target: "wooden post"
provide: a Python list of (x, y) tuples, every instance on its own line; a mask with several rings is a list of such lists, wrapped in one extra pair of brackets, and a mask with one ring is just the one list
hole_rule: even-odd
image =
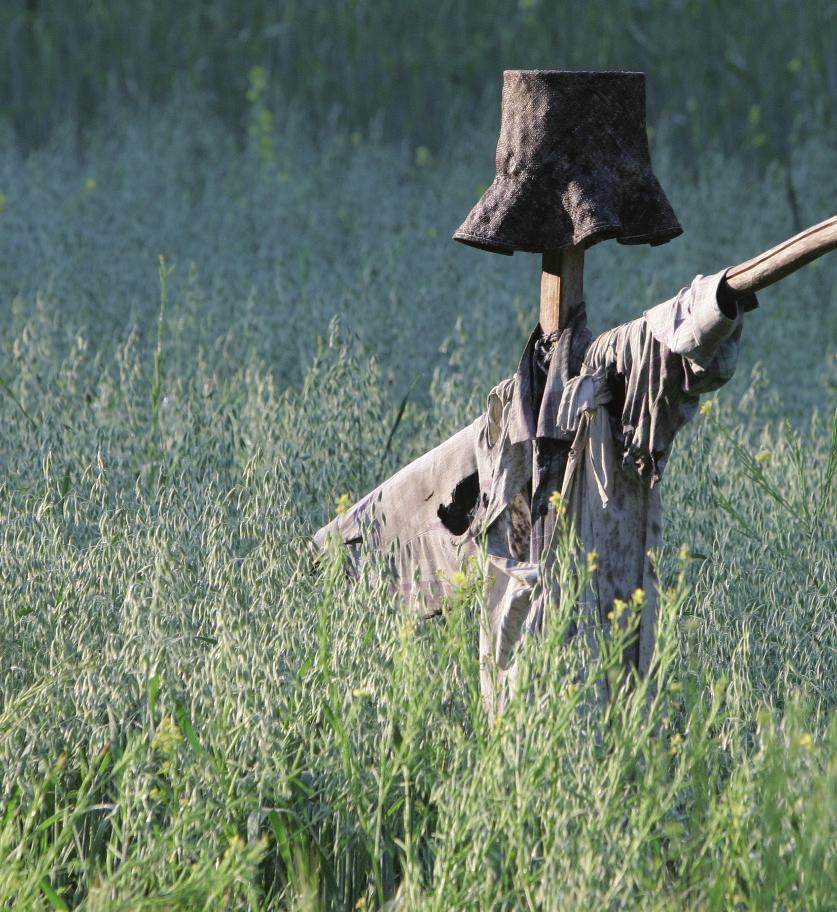
[(584, 248), (581, 244), (558, 251), (544, 252), (542, 260), (541, 293), (540, 298), (540, 324), (543, 331), (548, 334), (558, 329), (564, 329), (570, 320), (575, 310), (583, 299), (583, 276)]

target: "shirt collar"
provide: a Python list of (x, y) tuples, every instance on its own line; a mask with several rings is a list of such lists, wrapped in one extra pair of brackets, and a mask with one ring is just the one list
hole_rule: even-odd
[(518, 444), (535, 438), (537, 431), (537, 415), (535, 411), (535, 401), (537, 386), (537, 379), (535, 373), (537, 369), (534, 354), (535, 344), (543, 333), (539, 323), (530, 336), (520, 360), (516, 374), (514, 388), (509, 415), (509, 434), (508, 439), (511, 444)]

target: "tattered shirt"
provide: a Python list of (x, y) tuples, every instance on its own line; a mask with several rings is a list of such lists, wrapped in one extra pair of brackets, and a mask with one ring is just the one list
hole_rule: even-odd
[(724, 271), (708, 277), (698, 276), (675, 297), (646, 311), (642, 316), (591, 339), (582, 308), (564, 331), (546, 337), (538, 326), (528, 341), (516, 373), (490, 390), (485, 412), (466, 428), (405, 467), (315, 534), (320, 547), (335, 538), (350, 549), (350, 564), (356, 573), (372, 553), (383, 557), (401, 594), (427, 616), (441, 611), (468, 559), (476, 560), (488, 579), (480, 645), (483, 693), (489, 713), (495, 715), (514, 686), (516, 648), (524, 635), (542, 633), (550, 605), (558, 602), (554, 583), (543, 585), (544, 575), (555, 549), (556, 505), (566, 512), (584, 550), (598, 554), (594, 586), (588, 587), (577, 606), (573, 632), (588, 636), (595, 650), (596, 630), (609, 628), (615, 598), (628, 602), (637, 588), (645, 591), (638, 636), (625, 660), (645, 675), (651, 663), (658, 599), (654, 557), (662, 545), (661, 479), (675, 435), (697, 412), (700, 395), (717, 389), (733, 375), (738, 356), (743, 311), (757, 306), (754, 297), (741, 302), (733, 318), (722, 313), (716, 296)]

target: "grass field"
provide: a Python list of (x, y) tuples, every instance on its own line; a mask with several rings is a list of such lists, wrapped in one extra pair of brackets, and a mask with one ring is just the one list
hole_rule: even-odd
[[(344, 493), (355, 498), (479, 413), (489, 387), (512, 371), (537, 308), (537, 257), (491, 257), (447, 240), (492, 176), (495, 127), (431, 149), (338, 128), (324, 141), (291, 114), (276, 125), (260, 114), (257, 84), (245, 146), (200, 99), (186, 94), (146, 114), (112, 115), (86, 136), (80, 158), (72, 125), (24, 157), (9, 130), (0, 135), (0, 534), (0, 906), (24, 909), (618, 909), (827, 909), (835, 904), (837, 771), (836, 480), (837, 475), (835, 264), (823, 259), (763, 294), (760, 309), (747, 317), (740, 371), (676, 444), (666, 479), (667, 527), (658, 698), (615, 707), (607, 720), (579, 716), (572, 675), (583, 658), (553, 638), (523, 656), (532, 688), (490, 731), (480, 702), (476, 648), (480, 586), (467, 586), (445, 619), (419, 625), (379, 586), (347, 586), (337, 560), (317, 570), (307, 541)], [(714, 272), (830, 215), (837, 189), (833, 142), (824, 134), (796, 144), (785, 163), (762, 166), (710, 147), (684, 158), (663, 134), (654, 148), (655, 167), (686, 230), (685, 237), (652, 251), (601, 244), (588, 253), (587, 301), (593, 330), (602, 330), (675, 293), (696, 272)]]

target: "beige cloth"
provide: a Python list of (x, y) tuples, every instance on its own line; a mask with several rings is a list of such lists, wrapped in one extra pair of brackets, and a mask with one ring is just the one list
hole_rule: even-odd
[[(721, 386), (734, 372), (741, 330), (741, 312), (731, 319), (721, 312), (716, 297), (722, 272), (710, 277), (699, 276), (675, 298), (598, 337), (588, 347), (576, 376), (568, 377), (550, 366), (546, 379), (535, 365), (539, 327), (530, 339), (517, 373), (490, 391), (486, 411), (475, 422), (400, 471), (318, 532), (314, 539), (322, 549), (332, 536), (351, 549), (352, 567), (358, 571), (371, 553), (384, 557), (397, 589), (425, 616), (440, 612), (453, 594), (470, 557), (489, 579), (480, 642), (483, 693), (490, 716), (498, 713), (515, 686), (514, 651), (524, 635), (541, 633), (559, 593), (544, 593), (544, 570), (555, 550), (550, 534), (536, 536), (534, 490), (557, 464), (562, 475), (556, 482), (585, 552), (598, 552), (595, 584), (581, 597), (573, 630), (588, 637), (595, 650), (597, 630), (609, 628), (614, 599), (629, 601), (637, 588), (645, 591), (638, 641), (625, 659), (644, 675), (651, 668), (658, 590), (651, 556), (662, 547), (661, 475), (676, 432), (696, 413), (700, 394)], [(552, 431), (538, 424), (547, 400), (556, 425)]]

